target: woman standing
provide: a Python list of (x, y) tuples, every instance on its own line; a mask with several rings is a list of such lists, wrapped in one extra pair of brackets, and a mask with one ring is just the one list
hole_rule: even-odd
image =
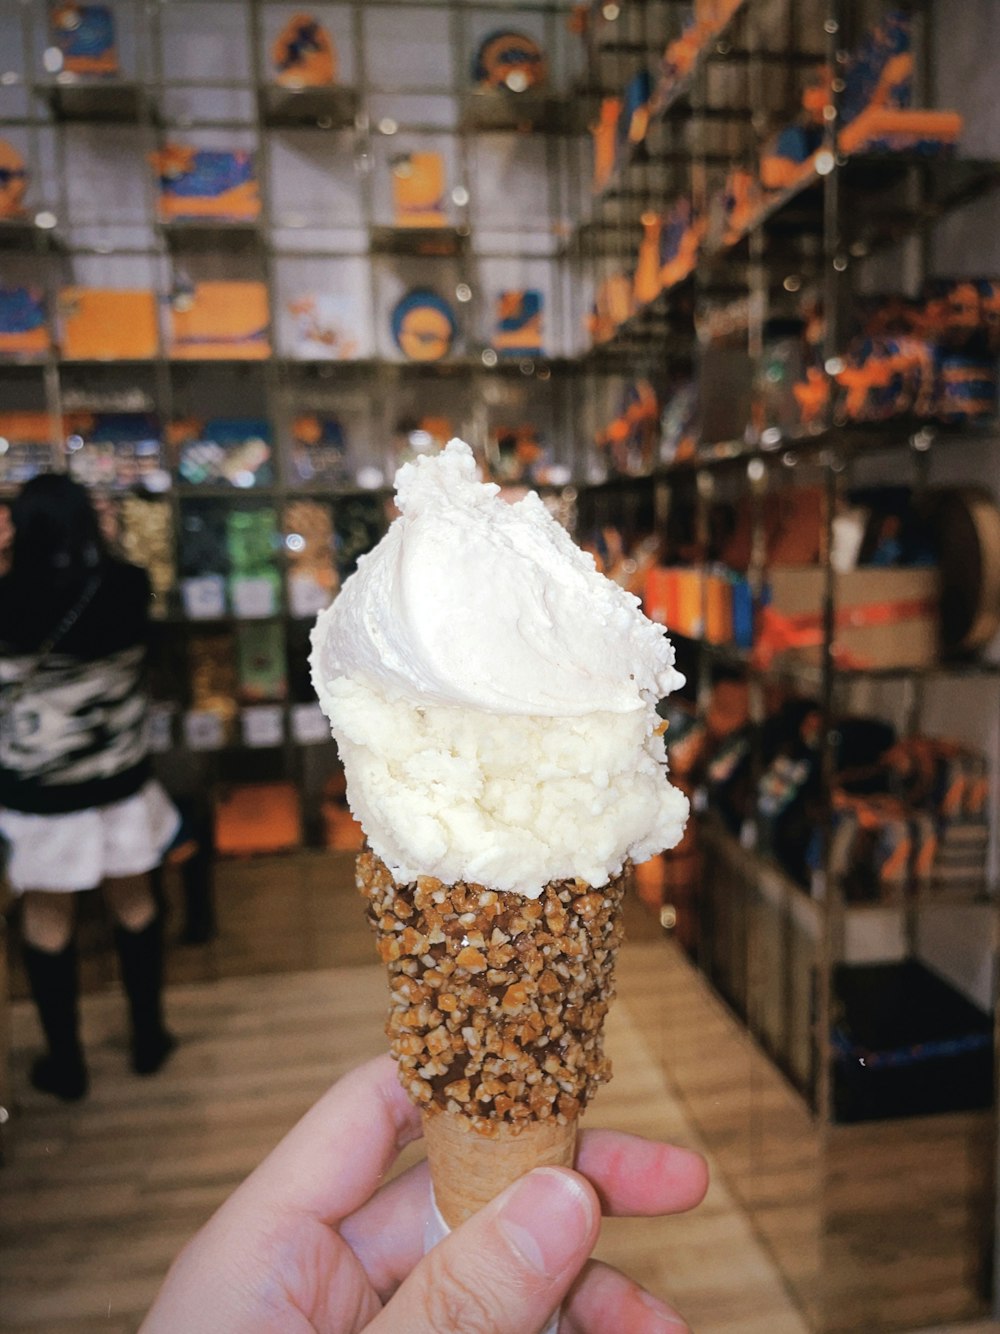
[(115, 923), (114, 935), (131, 1016), (133, 1070), (142, 1075), (158, 1070), (176, 1044), (163, 1022), (161, 1003), (163, 956), (162, 925), (149, 875), (178, 829), (178, 813), (151, 774), (145, 734), (146, 702), (144, 684), (150, 588), (146, 572), (109, 554), (87, 491), (66, 475), (39, 476), (25, 485), (12, 506), (14, 533), (11, 567), (0, 581), (0, 828), (9, 843), (8, 881), (14, 894), (23, 896), (22, 929), (26, 970), (49, 1050), (32, 1065), (32, 1084), (67, 1101), (82, 1098), (88, 1089), (88, 1074), (79, 1035), (77, 958), (74, 938), (75, 894), (100, 885)]

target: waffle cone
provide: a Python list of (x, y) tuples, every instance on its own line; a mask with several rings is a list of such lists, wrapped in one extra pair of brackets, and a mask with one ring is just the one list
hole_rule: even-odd
[[(603, 1050), (603, 1025), (613, 990), (613, 971), (620, 938), (625, 873), (596, 889), (577, 879), (549, 882), (536, 899), (467, 882), (447, 884), (428, 876), (400, 885), (377, 856), (367, 849), (357, 858), (358, 886), (368, 902), (368, 916), (389, 974), (390, 1011), (386, 1029), (404, 1088), (427, 1115), (431, 1164), (494, 1149), (486, 1140), (507, 1145), (496, 1154), (498, 1165), (509, 1154), (512, 1166), (464, 1167), (475, 1208), (537, 1162), (567, 1161), (572, 1156), (573, 1128), (594, 1090), (611, 1075)], [(455, 1121), (457, 1141), (439, 1154), (431, 1142)], [(533, 1136), (536, 1148), (516, 1147), (516, 1139)], [(487, 1187), (473, 1186), (481, 1172)]]
[(576, 1151), (577, 1122), (531, 1122), (518, 1126), (500, 1125), (488, 1139), (472, 1129), (466, 1117), (435, 1111), (423, 1114), (424, 1134), (435, 1199), (439, 1212), (449, 1228), (455, 1228), (526, 1173), (539, 1166), (572, 1166)]

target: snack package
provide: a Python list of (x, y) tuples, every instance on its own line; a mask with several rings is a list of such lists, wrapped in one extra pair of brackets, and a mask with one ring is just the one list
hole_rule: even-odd
[(451, 353), (458, 331), (457, 319), (449, 303), (434, 290), (419, 287), (406, 293), (395, 306), (391, 315), (391, 328), (396, 345), (408, 360), (426, 362), (442, 360)]
[(290, 478), (293, 484), (337, 486), (343, 485), (348, 480), (348, 442), (344, 427), (339, 418), (325, 413), (301, 413), (293, 419), (290, 428), (290, 448), (289, 452)]
[(447, 220), (445, 209), (446, 182), (444, 161), (440, 153), (427, 151), (416, 151), (397, 154), (391, 160), (393, 210), (395, 225), (399, 227), (445, 227)]
[(270, 354), (268, 297), (265, 283), (248, 281), (206, 281), (183, 287), (175, 292), (170, 303), (170, 335), (169, 354), (171, 358), (192, 360), (225, 359), (266, 359)]
[(60, 289), (58, 301), (60, 340), (63, 357), (69, 360), (146, 360), (156, 358), (159, 347), (158, 312), (156, 294), (149, 290), (110, 289), (70, 286)]
[(50, 350), (50, 338), (47, 320), (44, 291), (39, 287), (18, 286), (14, 287), (0, 287), (0, 356), (23, 357), (42, 357)]
[(491, 342), (495, 350), (504, 356), (517, 357), (537, 357), (543, 354), (542, 331), (543, 295), (540, 291), (532, 289), (519, 289), (501, 292), (497, 299), (495, 327)]
[(28, 175), (23, 157), (14, 145), (0, 138), (0, 219), (14, 219), (22, 216), (24, 212), (24, 199), (27, 187)]
[(534, 492), (507, 506), (495, 486), (478, 482), (472, 450), (458, 441), (399, 470), (395, 483), (400, 516), (313, 629), (311, 664), (314, 684), (339, 746), (351, 808), (368, 838), (358, 862), (358, 881), (391, 983), (388, 1034), (403, 1086), (421, 1109), (441, 1230), (458, 1224), (533, 1165), (572, 1162), (579, 1116), (609, 1072), (602, 1035), (621, 930), (620, 906), (631, 867), (681, 839), (688, 801), (668, 783), (657, 702), (681, 684), (670, 642), (639, 612), (637, 600), (599, 574)]
[(1, 412), (0, 417), (0, 437), (7, 447), (0, 451), (0, 487), (16, 487), (42, 472), (52, 470), (54, 463), (53, 444), (54, 422), (46, 412)]
[(65, 415), (63, 422), (63, 434), (69, 473), (84, 485), (121, 490), (140, 488), (155, 491), (168, 489), (170, 479), (161, 459), (160, 425), (157, 416), (149, 413), (89, 413), (76, 412)]
[(272, 66), (275, 82), (282, 86), (295, 89), (328, 86), (335, 83), (338, 71), (337, 51), (331, 36), (315, 17), (303, 12), (290, 17), (272, 46)]
[(548, 78), (544, 53), (536, 40), (527, 34), (515, 31), (496, 31), (489, 34), (481, 41), (474, 58), (472, 70), (472, 83), (481, 90), (503, 89), (517, 93), (542, 86)]
[(268, 485), (274, 480), (270, 423), (263, 419), (223, 418), (202, 419), (189, 418), (172, 421), (168, 428), (168, 438), (174, 455), (177, 474), (180, 482), (193, 486), (232, 486), (242, 489)]
[(247, 150), (234, 151), (201, 149), (174, 143), (169, 143), (149, 157), (157, 175), (159, 192), (158, 203), (159, 217), (165, 221), (190, 221), (209, 218), (218, 221), (255, 221), (260, 213), (260, 199), (253, 154)]
[(104, 4), (57, 3), (50, 6), (49, 20), (50, 40), (62, 56), (61, 72), (78, 75), (116, 76), (119, 71), (114, 12), (111, 6)]

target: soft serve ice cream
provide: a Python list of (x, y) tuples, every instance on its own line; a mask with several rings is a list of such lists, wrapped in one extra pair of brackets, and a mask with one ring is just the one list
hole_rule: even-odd
[(667, 783), (655, 703), (683, 683), (663, 630), (642, 616), (637, 599), (600, 574), (533, 493), (508, 506), (495, 485), (479, 483), (470, 447), (454, 439), (443, 452), (403, 466), (396, 479), (399, 516), (317, 622), (312, 635), (312, 679), (339, 746), (351, 806), (374, 850), (399, 884), (429, 876), (537, 898), (548, 881), (575, 879), (600, 887), (629, 860), (641, 861), (679, 841), (687, 813), (687, 799)]

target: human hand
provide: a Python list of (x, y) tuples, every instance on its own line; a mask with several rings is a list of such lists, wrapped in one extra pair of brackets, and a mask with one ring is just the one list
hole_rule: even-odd
[(560, 1334), (643, 1334), (686, 1327), (682, 1318), (616, 1270), (587, 1259), (597, 1239), (600, 1214), (651, 1216), (682, 1211), (700, 1203), (707, 1186), (707, 1170), (700, 1155), (615, 1132), (587, 1131), (581, 1137), (576, 1172), (550, 1167), (530, 1172), (424, 1256), (424, 1235), (431, 1209), (426, 1162), (377, 1189), (400, 1150), (420, 1136), (420, 1113), (403, 1093), (388, 1055), (354, 1070), (330, 1089), (223, 1205), (178, 1256), (139, 1334), (306, 1334), (535, 1334), (562, 1303)]

